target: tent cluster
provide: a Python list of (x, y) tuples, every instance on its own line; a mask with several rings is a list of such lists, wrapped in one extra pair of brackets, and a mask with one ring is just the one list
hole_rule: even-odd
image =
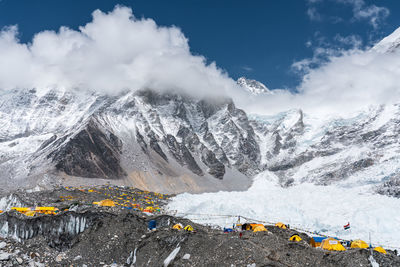
[(59, 211), (60, 210), (54, 207), (33, 207), (35, 208), (27, 207), (12, 207), (11, 210), (14, 210), (27, 216), (29, 216), (31, 217), (37, 214), (56, 215)]
[[(359, 239), (346, 243), (348, 242), (342, 242), (338, 239), (330, 237), (312, 237), (310, 241), (310, 244), (312, 247), (321, 248), (325, 250), (338, 251), (344, 251), (346, 250), (345, 246), (352, 248), (365, 249), (371, 247), (364, 241)], [(386, 251), (381, 247), (375, 247), (374, 250), (380, 253), (386, 254)]]
[(107, 187), (94, 188), (74, 187), (65, 187), (65, 189), (74, 193), (79, 193), (73, 196), (73, 194), (68, 195), (59, 197), (61, 201), (79, 201), (84, 200), (84, 196), (79, 192), (88, 193), (96, 198), (94, 199), (104, 198), (103, 200), (95, 201), (92, 204), (97, 205), (104, 207), (119, 207), (127, 209), (132, 209), (143, 212), (150, 213), (160, 212), (161, 210), (157, 203), (162, 200), (168, 199), (168, 195), (158, 193), (154, 193), (147, 191), (140, 191), (134, 188), (126, 187), (117, 187), (109, 186)]
[(113, 200), (107, 199), (103, 199), (105, 200), (102, 200), (98, 202), (93, 202), (94, 205), (96, 205), (108, 207), (115, 207), (115, 202)]
[(180, 231), (180, 230), (184, 230), (190, 232), (194, 232), (194, 228), (190, 225), (188, 225), (184, 227), (183, 226), (182, 224), (178, 223), (174, 225), (173, 225), (172, 229)]

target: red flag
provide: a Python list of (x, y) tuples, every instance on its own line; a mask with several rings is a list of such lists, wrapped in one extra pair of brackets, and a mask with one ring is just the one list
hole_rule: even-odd
[(350, 223), (348, 222), (349, 223), (343, 226), (344, 228), (344, 230), (350, 229)]

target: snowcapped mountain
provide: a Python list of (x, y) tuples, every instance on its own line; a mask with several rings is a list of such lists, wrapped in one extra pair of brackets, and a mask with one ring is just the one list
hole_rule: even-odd
[[(300, 110), (287, 112), (271, 117), (254, 116), (254, 125), (262, 153), (261, 163), (264, 169), (271, 171), (279, 178), (279, 182), (284, 186), (309, 182), (321, 185), (338, 184), (342, 186), (369, 186), (374, 185), (380, 188), (379, 192), (386, 191), (381, 186), (390, 181), (395, 184), (398, 179), (400, 158), (398, 154), (400, 147), (397, 141), (399, 137), (398, 132), (400, 128), (400, 105), (387, 105), (385, 106), (372, 107), (349, 118), (341, 118), (319, 119), (303, 114)], [(394, 190), (390, 193), (395, 195)]]
[(248, 79), (244, 77), (240, 77), (237, 81), (237, 84), (249, 92), (255, 95), (262, 94), (272, 94), (272, 92), (262, 83), (255, 80)]
[(273, 172), (279, 179), (279, 183), (284, 186), (309, 182), (321, 185), (337, 184), (362, 186), (374, 184), (376, 192), (398, 196), (397, 184), (399, 180), (400, 147), (398, 143), (400, 128), (400, 105), (391, 105), (372, 107), (350, 118), (339, 118), (321, 119), (305, 114), (300, 110), (292, 110), (272, 116), (249, 115), (237, 108), (231, 100), (198, 99), (173, 93), (159, 93), (152, 91), (127, 92), (116, 97), (84, 92), (70, 92), (59, 90), (15, 90), (1, 93), (0, 100), (0, 163), (2, 187), (7, 188), (22, 180), (28, 186), (33, 186), (37, 183), (48, 184), (59, 182), (85, 181), (96, 182), (96, 178), (111, 180), (147, 189), (172, 192), (192, 191), (243, 190), (249, 186), (253, 176), (263, 171)]
[(246, 113), (239, 109), (228, 99), (219, 100), (196, 99), (172, 93), (159, 94), (149, 90), (134, 93), (129, 92), (116, 96), (110, 96), (81, 92), (67, 92), (60, 90), (16, 90), (1, 93), (0, 98), (0, 142), (0, 169), (4, 188), (10, 187), (22, 179), (25, 184), (32, 186), (39, 180), (46, 184), (61, 177), (73, 182), (74, 177), (112, 179), (123, 178), (126, 184), (154, 190), (170, 192), (245, 189), (251, 184), (249, 177), (258, 172), (260, 157), (258, 145), (255, 139), (255, 134), (248, 120)]
[[(3, 189), (19, 187), (50, 186), (54, 184), (95, 183), (111, 182), (135, 186), (142, 189), (164, 192), (196, 192), (226, 190), (244, 190), (249, 187), (254, 176), (265, 171), (273, 173), (280, 185), (286, 187), (307, 182), (319, 185), (360, 186), (368, 187), (369, 191), (398, 197), (400, 193), (400, 153), (400, 104), (372, 106), (346, 118), (337, 117), (321, 118), (316, 114), (304, 114), (302, 110), (291, 110), (270, 116), (250, 115), (240, 109), (229, 99), (200, 99), (187, 95), (170, 92), (160, 93), (152, 90), (130, 91), (114, 95), (57, 89), (17, 89), (0, 92), (0, 184)], [(273, 94), (263, 83), (241, 77), (236, 83), (253, 94)], [(373, 48), (385, 52), (393, 51), (400, 42), (400, 29), (391, 34)]]
[(394, 32), (383, 39), (375, 45), (372, 49), (373, 50), (374, 50), (381, 53), (390, 53), (396, 51), (397, 49), (400, 45), (400, 27), (399, 26)]

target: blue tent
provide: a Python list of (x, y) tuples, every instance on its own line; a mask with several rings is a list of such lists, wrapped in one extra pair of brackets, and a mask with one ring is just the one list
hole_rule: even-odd
[(327, 238), (325, 237), (312, 237), (314, 240), (314, 242), (319, 242), (320, 243), (325, 239)]
[(156, 220), (150, 220), (148, 223), (148, 229), (151, 230), (155, 229), (156, 227)]

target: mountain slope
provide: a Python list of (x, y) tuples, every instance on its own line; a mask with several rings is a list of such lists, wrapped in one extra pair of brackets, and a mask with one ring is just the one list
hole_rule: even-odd
[(209, 100), (201, 100), (175, 94), (161, 94), (148, 90), (135, 93), (129, 92), (115, 97), (78, 92), (65, 92), (54, 90), (39, 92), (32, 90), (17, 90), (2, 94), (0, 108), (2, 124), (8, 126), (2, 128), (0, 132), (2, 182), (12, 186), (14, 180), (40, 176), (50, 170), (57, 176), (61, 173), (71, 176), (94, 178), (139, 180), (142, 187), (149, 184), (147, 180), (157, 181), (165, 177), (175, 177), (183, 187), (176, 186), (172, 191), (189, 190), (197, 191), (239, 188), (246, 188), (250, 181), (246, 176), (256, 173), (259, 159), (258, 146), (254, 139), (255, 135), (244, 112), (236, 108), (230, 100), (215, 101)]
[(15, 187), (17, 182), (23, 180), (27, 187), (34, 187), (38, 181), (43, 184), (75, 182), (98, 183), (93, 178), (111, 180), (146, 189), (166, 192), (232, 190), (245, 190), (250, 184), (253, 176), (265, 170), (275, 172), (282, 186), (307, 182), (323, 185), (338, 183), (345, 185), (376, 185), (375, 191), (398, 196), (397, 189), (387, 190), (389, 184), (396, 184), (399, 173), (399, 144), (400, 112), (399, 105), (376, 106), (360, 112), (351, 118), (332, 117), (323, 119), (305, 114), (300, 110), (293, 110), (268, 117), (256, 115), (249, 116), (229, 99), (218, 100), (200, 99), (173, 93), (159, 93), (149, 90), (125, 93), (117, 96), (110, 96), (81, 92), (65, 92), (58, 90), (37, 91), (33, 90), (16, 90), (2, 93), (0, 106), (1, 124), (6, 126), (0, 129), (0, 159), (1, 181), (4, 188)]
[(392, 33), (380, 41), (376, 44), (374, 46), (371, 50), (376, 51), (380, 53), (391, 53), (397, 51), (400, 46), (400, 27), (399, 27)]
[(399, 105), (376, 106), (359, 113), (353, 117), (345, 119), (340, 118), (318, 119), (305, 115), (300, 111), (293, 111), (280, 114), (274, 117), (255, 117), (256, 125), (260, 125), (260, 121), (264, 123), (264, 127), (255, 128), (260, 141), (260, 150), (266, 151), (262, 160), (264, 168), (275, 173), (280, 179), (281, 185), (288, 185), (294, 183), (310, 182), (323, 185), (338, 183), (348, 186), (356, 185), (358, 186), (374, 184), (378, 186), (387, 181), (398, 176), (399, 171), (398, 164), (400, 159), (398, 152), (400, 148), (397, 141), (400, 124), (400, 112)]

